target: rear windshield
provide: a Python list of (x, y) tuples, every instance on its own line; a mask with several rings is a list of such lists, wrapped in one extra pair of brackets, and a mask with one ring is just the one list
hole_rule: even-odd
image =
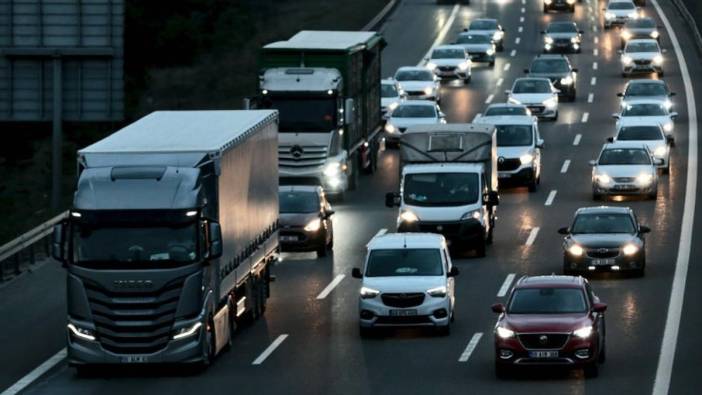
[(365, 276), (369, 277), (415, 276), (440, 276), (444, 274), (440, 250), (438, 249), (378, 249), (370, 251)]
[(636, 140), (634, 141), (643, 140), (663, 140), (664, 138), (663, 134), (658, 126), (634, 126), (630, 127), (623, 127), (619, 132), (617, 138), (619, 140)]
[(513, 314), (562, 314), (583, 313), (587, 311), (587, 304), (583, 290), (576, 288), (523, 288), (515, 290), (508, 307), (508, 313)]

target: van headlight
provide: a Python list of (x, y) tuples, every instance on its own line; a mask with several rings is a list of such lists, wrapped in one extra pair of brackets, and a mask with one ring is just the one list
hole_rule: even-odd
[(325, 176), (330, 177), (338, 176), (341, 172), (342, 170), (342, 166), (340, 162), (334, 161), (335, 162), (330, 162), (325, 165), (323, 172)]
[(412, 223), (419, 221), (419, 219), (412, 211), (406, 210), (408, 211), (403, 211), (399, 216), (398, 218), (401, 223), (403, 222)]
[(441, 286), (439, 287), (433, 288), (426, 291), (431, 297), (443, 298), (446, 297), (447, 293), (447, 287), (445, 286)]
[(532, 162), (534, 159), (534, 155), (528, 153), (523, 155), (519, 158), (522, 165), (526, 165), (532, 163)]
[(380, 291), (378, 290), (367, 287), (363, 286), (365, 287), (361, 287), (360, 292), (360, 294), (361, 298), (366, 299), (370, 299), (374, 298), (380, 294)]
[(592, 325), (588, 325), (578, 329), (573, 332), (573, 335), (577, 337), (582, 339), (586, 339), (590, 337), (593, 331)]
[(482, 214), (480, 209), (476, 210), (473, 210), (466, 213), (462, 215), (461, 220), (464, 221), (462, 220), (474, 219), (482, 222)]
[(92, 330), (76, 326), (72, 323), (68, 323), (67, 326), (68, 330), (70, 331), (72, 335), (78, 338), (89, 341), (95, 341), (96, 339), (94, 332)]
[(558, 104), (558, 100), (554, 97), (547, 99), (543, 102), (543, 104), (544, 106), (549, 109), (554, 109), (556, 108)]
[(316, 218), (305, 225), (304, 229), (305, 231), (310, 232), (314, 232), (318, 231), (321, 227), (321, 219), (317, 218)]

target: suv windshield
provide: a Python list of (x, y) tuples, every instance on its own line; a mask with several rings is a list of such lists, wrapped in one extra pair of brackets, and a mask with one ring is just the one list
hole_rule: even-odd
[(655, 83), (630, 83), (626, 90), (625, 95), (626, 96), (667, 96), (666, 88), (663, 84)]
[(431, 59), (466, 59), (465, 51), (461, 49), (437, 49), (432, 52)]
[(562, 314), (585, 313), (588, 308), (583, 291), (576, 288), (552, 288), (524, 288), (516, 289), (513, 294), (507, 310), (511, 314)]
[(546, 31), (548, 33), (577, 33), (577, 28), (575, 24), (573, 23), (551, 23), (548, 27)]
[(493, 20), (476, 20), (472, 22), (471, 21), (469, 28), (469, 30), (496, 30), (497, 28), (497, 22)]
[(512, 92), (518, 94), (541, 93), (551, 93), (551, 89), (550, 84), (547, 80), (527, 79), (517, 80), (512, 91)]
[(635, 104), (627, 105), (623, 112), (622, 111), (622, 116), (660, 116), (667, 115), (665, 110), (663, 106), (657, 103), (642, 103), (640, 104)]
[(491, 43), (491, 39), (487, 35), (481, 34), (461, 34), (457, 39), (457, 44), (486, 44)]
[(564, 59), (537, 59), (532, 62), (530, 72), (533, 73), (566, 73), (570, 71), (569, 63)]
[(412, 105), (404, 104), (396, 108), (392, 113), (392, 118), (436, 118), (437, 116), (435, 107), (430, 105)]
[(658, 126), (633, 126), (629, 127), (623, 127), (619, 132), (617, 136), (617, 140), (623, 140), (621, 141), (630, 140), (663, 140), (664, 138), (663, 134)]
[(526, 115), (530, 115), (526, 107), (522, 106), (494, 106), (488, 108), (483, 116), (495, 116), (512, 115), (521, 116)]
[(659, 46), (654, 42), (630, 42), (626, 47), (625, 52), (630, 53), (658, 52), (659, 52)]
[(403, 197), (406, 204), (417, 206), (462, 206), (478, 202), (479, 183), (477, 173), (419, 173), (417, 174), (406, 174), (403, 187)]
[(611, 148), (603, 151), (598, 162), (599, 165), (646, 165), (651, 164), (651, 158), (647, 151), (643, 149), (629, 148)]
[(573, 234), (634, 234), (636, 230), (630, 215), (621, 213), (589, 213), (587, 214), (580, 214), (576, 216), (570, 231)]
[(308, 191), (285, 191), (283, 192), (279, 192), (279, 200), (280, 212), (281, 214), (290, 213), (309, 213), (318, 212), (320, 209), (320, 205), (317, 193)]
[(395, 85), (393, 84), (382, 84), (381, 87), (381, 97), (386, 98), (394, 98), (399, 96), (399, 94)]
[(497, 133), (497, 146), (502, 147), (525, 146), (530, 146), (533, 142), (532, 126), (528, 125), (496, 125)]
[(303, 132), (308, 133), (328, 133), (336, 127), (336, 119), (337, 107), (335, 98), (279, 97), (265, 97), (262, 103), (264, 108), (275, 109), (279, 110), (279, 132), (286, 133), (292, 132), (297, 133)]
[(438, 249), (377, 249), (370, 252), (367, 264), (365, 276), (370, 277), (414, 276), (440, 276), (444, 274), (440, 250)]
[(433, 73), (428, 70), (406, 70), (402, 71), (399, 71), (394, 78), (398, 81), (432, 81), (434, 78)]

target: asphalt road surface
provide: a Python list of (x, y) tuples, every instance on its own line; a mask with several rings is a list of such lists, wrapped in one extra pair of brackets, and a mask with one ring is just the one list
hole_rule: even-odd
[[(685, 189), (696, 177), (696, 148), (689, 163), (687, 91), (698, 92), (702, 70), (691, 37), (679, 15), (668, 1), (659, 1), (679, 41), (677, 49), (667, 31), (660, 42), (666, 50), (665, 79), (674, 92), (677, 118), (670, 175), (661, 177), (657, 201), (628, 200), (609, 204), (630, 206), (652, 231), (647, 240), (647, 272), (643, 279), (604, 275), (591, 278), (594, 290), (607, 305), (607, 360), (596, 379), (585, 379), (581, 371), (532, 369), (509, 380), (497, 381), (493, 369), (493, 329), (496, 317), (489, 308), (513, 277), (562, 272), (561, 237), (555, 231), (569, 224), (577, 207), (592, 206), (589, 161), (595, 158), (605, 140), (615, 132), (612, 114), (618, 107), (617, 93), (625, 86), (620, 71), (618, 30), (602, 31), (603, 1), (583, 0), (572, 17), (585, 32), (582, 53), (569, 56), (578, 71), (576, 103), (561, 103), (558, 122), (540, 122), (544, 144), (542, 183), (535, 194), (523, 188), (502, 189), (494, 245), (490, 246), (486, 257), (453, 260), (462, 272), (457, 279), (456, 322), (449, 337), (440, 337), (423, 330), (396, 330), (363, 341), (358, 334), (357, 302), (359, 283), (350, 276), (351, 268), (362, 265), (365, 244), (381, 229), (394, 230), (397, 210), (384, 208), (384, 194), (398, 189), (398, 151), (382, 151), (378, 173), (362, 178), (359, 189), (348, 194), (344, 203), (335, 206), (335, 250), (332, 256), (318, 260), (311, 254), (286, 254), (276, 266), (272, 294), (265, 317), (238, 333), (231, 350), (221, 355), (206, 372), (192, 372), (172, 367), (111, 368), (83, 378), (61, 361), (60, 354), (42, 369), (33, 371), (65, 347), (65, 277), (60, 267), (52, 262), (0, 289), (0, 316), (3, 324), (0, 333), (0, 390), (12, 387), (28, 394), (359, 394), (426, 394), (458, 392), (472, 394), (646, 394), (655, 393), (702, 394), (697, 372), (701, 363), (702, 292), (697, 285), (702, 273), (696, 258), (702, 256), (702, 218), (695, 214), (696, 188)], [(495, 16), (506, 29), (505, 51), (499, 53), (495, 67), (476, 66), (471, 84), (450, 83), (444, 84), (442, 106), (449, 122), (469, 122), (490, 102), (505, 102), (505, 91), (542, 49), (541, 32), (549, 21), (571, 19), (571, 13), (543, 13), (538, 0), (473, 0), (470, 5), (437, 5), (431, 0), (403, 0), (381, 29), (389, 44), (383, 55), (383, 77), (391, 76), (398, 66), (418, 64), (432, 45), (451, 42), (472, 18)], [(689, 73), (687, 84), (675, 53), (685, 54)], [(664, 24), (650, 0), (644, 11)], [(691, 246), (688, 272), (686, 248), (678, 257), (680, 245)], [(659, 364), (665, 331), (667, 344)], [(28, 385), (14, 385), (26, 376)], [(674, 297), (670, 316), (671, 289)]]

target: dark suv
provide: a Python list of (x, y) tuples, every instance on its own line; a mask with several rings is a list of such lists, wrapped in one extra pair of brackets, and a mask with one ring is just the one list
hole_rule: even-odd
[(529, 69), (524, 70), (528, 77), (532, 77), (547, 78), (551, 80), (553, 84), (560, 92), (558, 97), (564, 97), (567, 101), (574, 102), (576, 98), (576, 86), (578, 69), (572, 67), (570, 61), (565, 55), (555, 54), (544, 54), (536, 56), (531, 64)]
[(494, 339), (495, 347), (495, 373), (498, 378), (505, 378), (511, 369), (521, 366), (532, 366), (536, 365), (551, 366), (557, 365), (584, 369), (586, 377), (597, 377), (599, 369), (599, 364), (605, 361), (605, 313), (606, 307), (593, 292), (587, 280), (581, 277), (551, 275), (547, 276), (523, 277), (517, 282), (510, 294), (506, 305), (496, 304), (491, 307), (494, 312), (500, 314), (495, 327)]

